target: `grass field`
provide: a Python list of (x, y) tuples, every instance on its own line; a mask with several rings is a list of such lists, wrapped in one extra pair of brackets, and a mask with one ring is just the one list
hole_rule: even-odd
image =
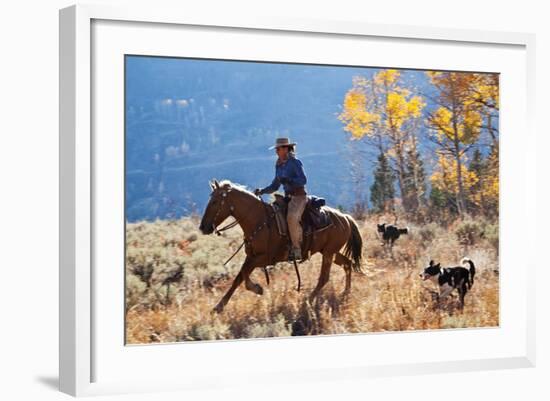
[[(221, 315), (210, 312), (223, 295), (237, 273), (244, 258), (243, 250), (224, 268), (223, 263), (241, 243), (242, 233), (238, 227), (221, 236), (203, 235), (198, 231), (198, 217), (169, 221), (127, 223), (126, 288), (126, 331), (128, 344), (304, 335), (499, 326), (498, 226), (479, 219), (457, 221), (445, 227), (432, 223), (420, 226), (400, 220), (400, 226), (409, 225), (410, 235), (399, 238), (393, 250), (393, 256), (383, 248), (376, 232), (376, 223), (384, 221), (381, 216), (372, 216), (358, 222), (363, 237), (364, 275), (353, 273), (351, 295), (344, 299), (341, 295), (344, 288), (344, 270), (333, 264), (329, 283), (311, 306), (306, 300), (318, 279), (321, 257), (317, 255), (301, 265), (302, 292), (295, 291), (297, 281), (292, 264), (282, 263), (270, 268), (271, 284), (267, 287), (263, 272), (257, 268), (251, 278), (265, 289), (261, 297), (240, 286)], [(431, 258), (445, 266), (456, 266), (464, 255), (476, 262), (476, 282), (466, 297), (464, 309), (459, 311), (457, 297), (451, 298), (440, 305), (435, 301), (433, 283), (420, 281), (419, 274)]]

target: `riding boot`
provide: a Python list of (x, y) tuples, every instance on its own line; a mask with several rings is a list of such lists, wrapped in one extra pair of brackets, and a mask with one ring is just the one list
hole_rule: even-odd
[(293, 261), (294, 260), (298, 261), (302, 259), (301, 250), (299, 247), (292, 247), (291, 251), (289, 253), (289, 261)]

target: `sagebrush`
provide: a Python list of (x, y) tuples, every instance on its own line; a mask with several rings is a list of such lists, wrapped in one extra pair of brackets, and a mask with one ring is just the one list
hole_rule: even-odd
[[(391, 251), (383, 247), (375, 229), (380, 216), (370, 216), (358, 222), (364, 242), (364, 275), (353, 273), (351, 296), (343, 298), (344, 274), (342, 267), (333, 264), (330, 281), (312, 305), (305, 301), (318, 279), (321, 258), (318, 254), (300, 266), (303, 291), (296, 292), (296, 278), (292, 265), (284, 262), (270, 268), (271, 284), (267, 287), (263, 272), (257, 268), (252, 277), (264, 287), (264, 294), (259, 296), (240, 287), (222, 314), (213, 314), (212, 310), (237, 273), (244, 258), (243, 250), (225, 267), (224, 262), (240, 244), (243, 235), (238, 227), (220, 236), (199, 234), (197, 215), (179, 220), (127, 223), (126, 286), (126, 341), (130, 344), (306, 335), (499, 326), (498, 226), (478, 219), (474, 222), (458, 220), (446, 226), (430, 223), (422, 226), (407, 222), (411, 235), (401, 237)], [(457, 265), (463, 255), (475, 260), (478, 271), (475, 284), (467, 296), (464, 309), (458, 310), (456, 299), (451, 298), (441, 305), (435, 301), (435, 286), (420, 280), (419, 273), (432, 258), (444, 266)]]

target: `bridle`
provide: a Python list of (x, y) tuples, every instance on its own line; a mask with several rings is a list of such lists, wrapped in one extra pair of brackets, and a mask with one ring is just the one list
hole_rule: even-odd
[[(228, 196), (228, 192), (232, 190), (222, 190), (221, 197), (222, 197), (220, 205), (215, 214), (212, 220), (212, 224), (214, 227), (214, 231), (217, 235), (221, 235), (221, 231), (222, 232), (236, 226), (239, 222), (236, 220), (223, 227), (219, 229), (216, 227), (214, 223), (222, 210), (225, 202)], [(268, 224), (269, 220), (275, 216), (274, 212), (271, 216), (270, 216), (254, 230), (247, 240), (245, 237), (245, 242), (251, 242), (256, 235), (264, 226)], [(234, 206), (231, 204), (229, 204), (230, 211), (229, 215), (235, 217), (233, 214), (234, 210)]]
[[(228, 197), (228, 192), (231, 190), (222, 190), (221, 197), (221, 203), (212, 220), (214, 228), (214, 232), (219, 236), (224, 231), (234, 227), (240, 223), (236, 220), (223, 227), (219, 229), (216, 227), (214, 223), (224, 206), (225, 202)], [(249, 244), (250, 245), (255, 236), (266, 226), (273, 217), (275, 217), (275, 213), (272, 213), (262, 223), (255, 228), (251, 235), (247, 238), (245, 237), (241, 245), (237, 249), (234, 253), (224, 264), (225, 265), (232, 259), (245, 244)], [(229, 215), (235, 217), (233, 214), (234, 210), (234, 206), (229, 203), (230, 211)]]
[[(223, 190), (222, 193), (222, 198), (220, 206), (216, 212), (212, 220), (212, 224), (214, 227), (214, 232), (218, 235), (220, 236), (222, 232), (236, 226), (239, 222), (236, 220), (223, 227), (220, 229), (217, 228), (214, 223), (223, 208), (225, 202), (227, 198), (228, 192), (229, 191)], [(234, 206), (230, 204), (230, 211), (229, 215), (233, 216)]]
[[(242, 243), (236, 250), (223, 264), (224, 267), (228, 263), (229, 263), (245, 244), (251, 245), (253, 239), (275, 216), (275, 212), (274, 212), (268, 216), (261, 224), (259, 224), (248, 238), (245, 237)], [(214, 227), (214, 231), (217, 235), (221, 235), (222, 232), (231, 228), (239, 224), (236, 217), (234, 221), (218, 230), (214, 223), (214, 222), (220, 213), (228, 196), (228, 192), (232, 190), (222, 190), (222, 198), (221, 203), (212, 220), (212, 224)], [(301, 285), (301, 280), (300, 275), (296, 261), (293, 260), (295, 270), (298, 280), (298, 284), (297, 291), (300, 291)], [(264, 274), (265, 274), (267, 283), (269, 284), (269, 274), (267, 269), (264, 265)], [(234, 208), (233, 204), (229, 204), (230, 208), (230, 212), (229, 215), (233, 216)], [(264, 205), (267, 204), (259, 197), (259, 198)], [(270, 260), (270, 256), (268, 252), (267, 258)], [(269, 236), (268, 238), (268, 244), (270, 241)]]

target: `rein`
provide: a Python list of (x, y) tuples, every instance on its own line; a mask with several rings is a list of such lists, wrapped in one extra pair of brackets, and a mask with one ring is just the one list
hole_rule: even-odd
[[(275, 216), (275, 212), (274, 212), (268, 216), (260, 225), (259, 224), (248, 238), (245, 237), (243, 241), (235, 251), (223, 264), (223, 267), (232, 260), (245, 244), (251, 245), (251, 243), (254, 238)], [(239, 224), (237, 220), (236, 220), (219, 229), (218, 230), (215, 226), (214, 231), (217, 235), (221, 235), (221, 232), (232, 228)], [(293, 262), (298, 281), (297, 291), (300, 291), (301, 285), (301, 279), (296, 260), (293, 260)], [(226, 198), (227, 198), (227, 192), (223, 190), (222, 197), (222, 201), (214, 217), (214, 221), (222, 209)], [(270, 280), (267, 266), (263, 267), (267, 283), (269, 285)], [(270, 238), (268, 235), (268, 247), (267, 245), (268, 253), (267, 255), (268, 263), (271, 262), (269, 251), (269, 246)], [(234, 209), (233, 205), (230, 205), (230, 215), (234, 217), (233, 214)], [(259, 197), (258, 197), (264, 206), (269, 205)]]
[[(245, 244), (251, 244), (251, 243), (254, 238), (269, 222), (275, 215), (273, 213), (272, 215), (268, 217), (265, 221), (258, 226), (248, 238), (245, 237), (243, 241), (239, 247), (237, 249), (226, 261), (223, 265), (225, 266), (228, 262), (232, 260), (233, 258), (240, 250)], [(269, 282), (269, 278), (266, 267), (264, 269), (266, 276), (267, 281)]]
[(238, 225), (238, 221), (236, 220), (219, 229), (215, 228), (215, 230), (214, 230), (217, 235), (220, 236), (223, 231), (230, 229)]
[[(223, 264), (224, 267), (228, 263), (229, 263), (245, 244), (250, 244), (254, 238), (269, 222), (276, 214), (273, 213), (262, 223), (258, 226), (255, 229), (249, 237), (250, 238), (245, 237), (242, 243), (237, 249)], [(239, 224), (237, 220), (234, 221), (219, 229), (215, 226), (214, 231), (217, 235), (221, 235), (222, 232), (232, 228)], [(225, 201), (227, 197), (227, 192), (223, 190), (222, 195), (222, 200), (220, 206), (217, 211), (213, 219), (215, 222), (215, 220), (223, 208)], [(230, 215), (234, 216), (233, 215), (234, 208), (233, 205), (230, 205)], [(259, 198), (262, 202), (265, 206), (265, 202), (260, 198)], [(267, 272), (266, 270), (266, 278), (267, 276)]]

